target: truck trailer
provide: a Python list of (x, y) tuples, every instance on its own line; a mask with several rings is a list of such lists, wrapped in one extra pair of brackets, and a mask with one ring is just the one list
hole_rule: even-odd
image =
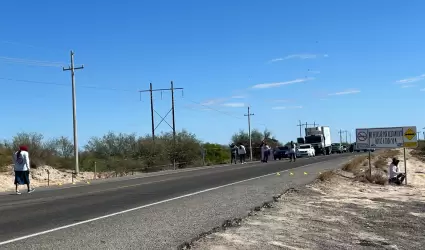
[(328, 155), (332, 153), (332, 143), (331, 136), (330, 127), (326, 126), (316, 126), (318, 127), (305, 128), (305, 136), (304, 140), (306, 144), (310, 144), (314, 147), (316, 155)]

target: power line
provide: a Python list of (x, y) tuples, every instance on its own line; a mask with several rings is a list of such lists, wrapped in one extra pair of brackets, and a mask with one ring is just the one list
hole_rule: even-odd
[(23, 64), (28, 65), (35, 66), (54, 67), (61, 67), (66, 63), (59, 62), (45, 61), (29, 59), (20, 58), (8, 57), (4, 56), (0, 56), (0, 61), (3, 61), (7, 63)]
[[(65, 84), (54, 82), (36, 81), (32, 80), (18, 79), (2, 77), (0, 77), (0, 80), (11, 81), (17, 82), (30, 83), (47, 85), (51, 85), (60, 86), (69, 87), (69, 84)], [(90, 89), (107, 90), (115, 91), (130, 92), (137, 92), (137, 90), (130, 90), (124, 89), (110, 88), (94, 86), (86, 85), (78, 85), (78, 87)]]

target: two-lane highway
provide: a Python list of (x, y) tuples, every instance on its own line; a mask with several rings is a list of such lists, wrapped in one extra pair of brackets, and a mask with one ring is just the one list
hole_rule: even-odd
[(240, 164), (228, 166), (173, 173), (158, 176), (133, 178), (113, 181), (100, 182), (93, 185), (86, 185), (60, 189), (51, 189), (18, 196), (14, 195), (0, 195), (0, 247), (6, 247), (10, 243), (59, 230), (63, 228), (67, 228), (130, 211), (140, 209), (171, 200), (199, 193), (207, 192), (224, 186), (270, 174), (311, 164), (347, 158), (353, 154), (344, 154), (340, 155), (323, 156), (307, 159), (299, 159), (294, 163), (283, 161), (271, 161), (267, 163)]

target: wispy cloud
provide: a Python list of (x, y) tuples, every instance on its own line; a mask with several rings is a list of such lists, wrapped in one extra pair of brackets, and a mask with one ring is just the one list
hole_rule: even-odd
[(275, 106), (277, 107), (272, 107), (273, 110), (279, 110), (294, 109), (300, 109), (304, 107), (302, 106)]
[(205, 101), (200, 104), (204, 106), (209, 106), (218, 104), (223, 102), (227, 99), (223, 98), (218, 98), (220, 99), (210, 99)]
[(330, 96), (345, 95), (352, 94), (356, 94), (361, 92), (360, 90), (352, 89), (351, 90), (347, 90), (339, 92), (327, 94)]
[(274, 99), (272, 100), (271, 101), (271, 102), (278, 103), (286, 103), (292, 101), (288, 99)]
[(243, 95), (242, 95), (235, 95), (230, 98), (235, 99), (243, 99), (247, 97)]
[(421, 89), (419, 90), (421, 91), (425, 91), (425, 88)]
[(422, 74), (422, 75), (414, 77), (407, 78), (405, 79), (397, 80), (396, 83), (401, 84), (411, 83), (423, 80), (425, 79), (425, 74)]
[(225, 103), (221, 104), (222, 106), (235, 108), (244, 107), (245, 107), (245, 103), (238, 102), (234, 102), (232, 103)]
[(254, 89), (263, 89), (267, 88), (280, 87), (280, 86), (293, 84), (306, 82), (312, 80), (314, 80), (314, 78), (300, 78), (302, 79), (298, 79), (290, 81), (282, 82), (268, 83), (258, 84), (251, 87)]
[(329, 55), (327, 54), (311, 54), (306, 53), (302, 54), (295, 54), (289, 55), (285, 57), (277, 58), (275, 58), (269, 61), (269, 63), (273, 63), (285, 60), (292, 59), (302, 59), (300, 60), (309, 59), (315, 59), (321, 57), (329, 57)]
[(402, 85), (401, 88), (409, 88), (414, 87), (417, 85)]

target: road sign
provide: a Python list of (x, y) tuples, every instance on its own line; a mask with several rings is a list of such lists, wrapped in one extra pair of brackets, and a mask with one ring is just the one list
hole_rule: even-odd
[(368, 131), (367, 129), (356, 129), (356, 148), (361, 149), (365, 149), (370, 148), (369, 144)]
[(405, 127), (403, 128), (404, 136), (404, 147), (409, 148), (417, 148), (418, 146), (418, 139), (416, 127)]
[(407, 126), (405, 127), (396, 127), (378, 128), (356, 129), (356, 144), (358, 149), (375, 148), (415, 148), (418, 146), (417, 139), (416, 126)]

